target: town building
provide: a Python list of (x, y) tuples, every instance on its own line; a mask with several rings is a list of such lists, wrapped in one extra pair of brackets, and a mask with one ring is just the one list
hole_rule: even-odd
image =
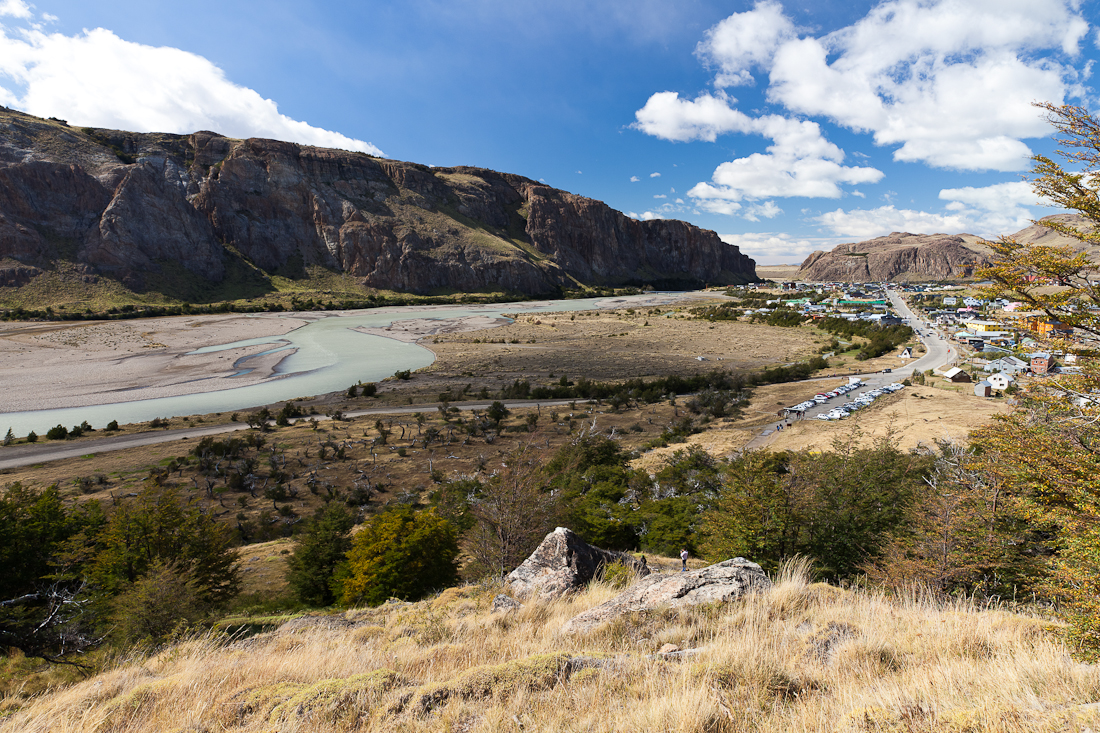
[(1033, 374), (1046, 374), (1053, 368), (1054, 364), (1053, 358), (1048, 352), (1036, 352), (1030, 355), (1030, 369)]

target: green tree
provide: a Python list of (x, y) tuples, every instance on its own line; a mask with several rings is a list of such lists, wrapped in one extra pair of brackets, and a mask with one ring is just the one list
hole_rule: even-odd
[(69, 512), (63, 504), (56, 484), (40, 492), (26, 488), (18, 483), (8, 486), (0, 501), (0, 607), (0, 648), (18, 648), (28, 656), (36, 656), (53, 661), (63, 661), (68, 655), (85, 651), (99, 642), (89, 630), (92, 625), (91, 614), (87, 613), (88, 597), (78, 567), (73, 567), (80, 554), (67, 552), (65, 548), (86, 533), (94, 533), (102, 518), (96, 503), (90, 503), (85, 511)]
[(433, 509), (418, 512), (408, 505), (399, 505), (382, 512), (366, 522), (354, 538), (351, 550), (347, 554), (347, 573), (342, 582), (342, 603), (349, 605), (359, 604), (378, 605), (393, 597), (413, 601), (453, 584), (457, 578), (458, 543), (453, 526), (437, 515)]
[(713, 508), (705, 513), (700, 532), (700, 548), (704, 557), (714, 563), (739, 556), (749, 558), (771, 571), (776, 570), (783, 559), (796, 554), (797, 527), (799, 518), (789, 479), (788, 455), (759, 451), (750, 451), (727, 465), (722, 475), (722, 485)]
[(90, 574), (100, 587), (113, 594), (118, 594), (140, 579), (156, 561), (172, 565), (181, 571), (188, 571), (196, 582), (202, 601), (215, 606), (225, 603), (237, 594), (240, 585), (237, 551), (231, 546), (232, 534), (227, 526), (219, 523), (193, 499), (184, 500), (174, 488), (155, 485), (151, 483), (131, 501), (121, 504), (112, 513), (97, 543), (97, 551)]
[(487, 410), (486, 415), (494, 424), (498, 424), (503, 420), (510, 415), (510, 410), (500, 401), (494, 401)]
[(288, 582), (296, 597), (303, 602), (315, 606), (330, 606), (336, 601), (338, 589), (334, 588), (334, 579), (351, 545), (350, 531), (354, 524), (354, 519), (350, 511), (341, 503), (329, 502), (310, 520), (297, 542), (288, 562)]

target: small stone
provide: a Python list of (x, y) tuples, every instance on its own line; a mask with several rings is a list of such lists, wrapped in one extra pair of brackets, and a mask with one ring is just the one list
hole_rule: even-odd
[(505, 612), (509, 612), (517, 610), (521, 608), (521, 604), (514, 599), (504, 594), (498, 594), (494, 599), (491, 606), (491, 613)]
[(667, 654), (675, 652), (680, 651), (680, 647), (674, 644), (666, 643), (660, 649), (658, 653), (661, 654)]

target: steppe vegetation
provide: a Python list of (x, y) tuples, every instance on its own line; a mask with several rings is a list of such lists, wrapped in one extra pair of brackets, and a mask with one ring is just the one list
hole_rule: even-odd
[[(119, 660), (95, 677), (34, 701), (0, 723), (0, 729), (23, 732), (208, 730), (427, 731), (559, 730), (564, 731), (676, 730), (681, 731), (1078, 731), (1099, 721), (1100, 677), (1094, 667), (1073, 662), (1041, 618), (981, 606), (968, 600), (943, 602), (917, 594), (894, 597), (814, 583), (796, 569), (782, 574), (775, 588), (735, 605), (633, 615), (584, 637), (560, 636), (564, 621), (619, 592), (612, 584), (596, 582), (582, 593), (546, 604), (530, 604), (516, 612), (492, 614), (487, 608), (498, 587), (490, 583), (455, 588), (416, 604), (392, 603), (338, 615), (300, 617), (278, 630), (239, 640), (210, 634), (183, 639), (165, 649)], [(658, 653), (666, 643), (699, 651), (683, 658)]]

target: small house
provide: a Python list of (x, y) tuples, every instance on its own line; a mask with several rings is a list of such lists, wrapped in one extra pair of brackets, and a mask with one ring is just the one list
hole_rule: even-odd
[(912, 351), (910, 347), (904, 348), (898, 358), (904, 359), (908, 359), (912, 358)]
[(1012, 378), (1008, 375), (1004, 373), (994, 373), (984, 379), (983, 382), (988, 382), (995, 390), (1004, 391), (1012, 382)]
[(970, 383), (972, 380), (969, 374), (958, 367), (953, 367), (943, 373), (943, 377), (949, 381), (955, 383)]
[(974, 385), (974, 395), (980, 397), (991, 397), (993, 387), (989, 381), (982, 380)]
[(1008, 355), (992, 361), (983, 368), (988, 372), (1001, 372), (1009, 374), (1019, 374), (1027, 371), (1029, 366), (1028, 363), (1012, 355)]

